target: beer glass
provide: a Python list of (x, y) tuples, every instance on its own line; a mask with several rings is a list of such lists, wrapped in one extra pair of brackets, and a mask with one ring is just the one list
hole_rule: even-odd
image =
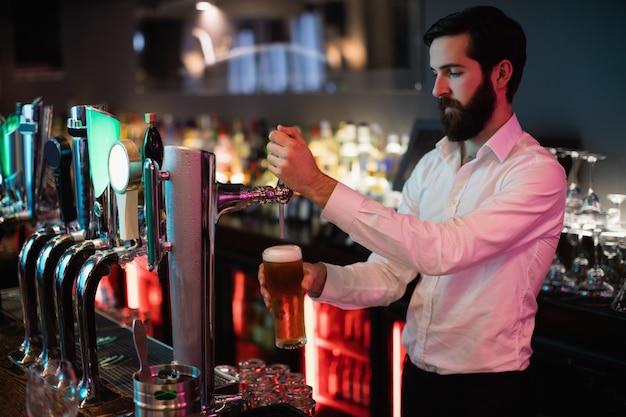
[(274, 318), (275, 330), (275, 343), (277, 347), (284, 349), (295, 349), (303, 347), (306, 342), (304, 319), (304, 291), (301, 287), (303, 276), (302, 255), (300, 247), (296, 245), (287, 244), (274, 246), (265, 249), (262, 256), (264, 265), (265, 285), (271, 299), (270, 309)]
[(26, 401), (26, 412), (29, 417), (75, 417), (78, 413), (78, 393), (76, 376), (70, 361), (54, 359), (49, 359), (48, 368), (38, 361), (31, 364), (28, 370), (27, 382), (25, 391)]

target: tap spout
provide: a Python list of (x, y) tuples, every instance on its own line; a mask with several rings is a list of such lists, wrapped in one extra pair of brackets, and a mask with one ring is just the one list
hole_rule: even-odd
[(112, 401), (119, 398), (121, 394), (107, 388), (101, 379), (99, 373), (96, 339), (95, 306), (96, 292), (101, 279), (111, 273), (113, 266), (129, 262), (135, 254), (140, 254), (135, 248), (118, 247), (96, 252), (88, 258), (79, 271), (76, 283), (76, 315), (78, 322), (83, 375), (79, 384), (79, 408), (86, 408)]
[(293, 196), (293, 191), (280, 183), (276, 187), (266, 186), (248, 187), (242, 184), (229, 184), (217, 183), (217, 207), (218, 217), (224, 214), (241, 210), (255, 203), (260, 205), (275, 203), (287, 204)]
[(46, 228), (34, 232), (25, 242), (20, 251), (18, 259), (18, 274), (21, 298), (23, 317), (23, 322), (25, 330), (25, 337), (21, 345), (14, 351), (9, 354), (10, 360), (18, 365), (25, 366), (37, 360), (42, 348), (42, 337), (39, 322), (37, 307), (36, 272), (36, 264), (40, 253), (45, 244), (51, 239), (59, 233), (51, 228)]
[(75, 370), (82, 370), (82, 367), (78, 360), (76, 351), (74, 294), (75, 290), (75, 284), (80, 270), (87, 260), (90, 257), (98, 250), (102, 249), (104, 242), (99, 240), (86, 240), (69, 247), (60, 258), (54, 271), (56, 289), (57, 305), (57, 312), (59, 324), (60, 348), (61, 358), (71, 361)]
[(0, 217), (0, 238), (1, 240), (5, 233), (14, 230), (16, 226), (30, 222), (31, 217), (28, 212), (19, 212), (15, 213), (11, 213), (5, 216)]
[(65, 251), (71, 246), (76, 243), (76, 240), (83, 238), (79, 232), (75, 234), (61, 234), (54, 237), (47, 242), (43, 247), (37, 261), (36, 276), (39, 299), (39, 310), (41, 318), (42, 334), (42, 351), (39, 358), (47, 372), (49, 359), (56, 359), (60, 357), (60, 352), (57, 340), (57, 301), (55, 293), (55, 285), (54, 272), (58, 262)]

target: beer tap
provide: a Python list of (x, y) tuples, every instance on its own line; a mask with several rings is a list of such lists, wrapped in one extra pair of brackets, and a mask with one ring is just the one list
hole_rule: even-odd
[[(148, 254), (149, 267), (154, 268), (166, 253), (169, 261), (170, 293), (172, 316), (173, 361), (194, 366), (201, 370), (203, 381), (203, 411), (210, 411), (215, 409), (215, 334), (214, 247), (215, 227), (220, 215), (246, 208), (252, 204), (286, 203), (292, 198), (292, 191), (286, 187), (248, 187), (241, 184), (223, 184), (216, 181), (214, 154), (200, 150), (177, 146), (165, 146), (163, 172), (150, 157), (144, 161), (144, 189)], [(161, 218), (155, 214), (161, 212), (160, 182), (164, 182), (166, 224), (164, 237), (161, 232)]]
[[(52, 116), (52, 106), (44, 106), (42, 98), (37, 98), (30, 104), (25, 104), (22, 108), (21, 122), (19, 129), (22, 135), (23, 143), (22, 148), (24, 160), (23, 166), (26, 209), (30, 217), (31, 226), (35, 225), (38, 219), (38, 212), (43, 190), (44, 172), (44, 163), (43, 152), (44, 144), (50, 135)], [(54, 207), (47, 207), (47, 211), (51, 211)]]
[(75, 282), (82, 267), (90, 257), (98, 251), (102, 251), (107, 249), (106, 242), (100, 239), (90, 239), (74, 244), (67, 249), (60, 258), (58, 262), (54, 273), (56, 286), (55, 288), (57, 303), (57, 314), (59, 325), (59, 334), (60, 354), (62, 359), (69, 360), (73, 364), (78, 376), (82, 376), (82, 364), (77, 356), (76, 349), (75, 324), (76, 324), (74, 295), (75, 289)]
[(31, 105), (26, 103), (22, 108), (21, 121), (19, 129), (22, 137), (23, 170), (25, 195), (26, 211), (29, 214), (31, 225), (34, 225), (36, 214), (36, 203), (37, 185), (35, 180), (39, 177), (40, 162), (39, 157), (42, 145), (38, 140), (39, 131), (38, 130), (38, 124), (42, 102), (41, 98), (36, 98)]
[[(59, 325), (59, 341), (61, 357), (72, 362), (77, 373), (81, 370), (77, 359), (76, 348), (74, 306), (74, 283), (80, 269), (87, 259), (98, 250), (107, 249), (106, 241), (98, 238), (98, 231), (102, 228), (96, 223), (100, 218), (95, 215), (94, 207), (95, 203), (94, 191), (90, 175), (88, 144), (87, 107), (104, 111), (104, 105), (79, 105), (71, 107), (67, 127), (68, 133), (72, 138), (74, 193), (76, 201), (77, 232), (71, 235), (76, 243), (71, 246), (61, 255), (54, 272), (55, 290), (57, 305), (57, 317)], [(99, 132), (97, 130), (93, 134), (97, 136)]]
[[(81, 370), (76, 355), (74, 305), (74, 282), (82, 265), (96, 250), (103, 249), (105, 244), (102, 240), (96, 239), (96, 223), (97, 219), (94, 213), (95, 198), (90, 176), (90, 172), (88, 148), (87, 107), (103, 110), (103, 105), (79, 105), (71, 107), (66, 129), (73, 140), (71, 145), (74, 186), (75, 205), (72, 215), (77, 220), (74, 230), (57, 243), (65, 246), (70, 245), (60, 257), (56, 263), (54, 274), (55, 297), (57, 309), (57, 320), (59, 324), (59, 345), (61, 357), (72, 362), (77, 373)], [(46, 145), (45, 152), (48, 163), (52, 166), (65, 166), (67, 157), (68, 145), (52, 138)], [(67, 207), (61, 213), (63, 218), (64, 213), (72, 206), (65, 201), (71, 195), (68, 190), (71, 186), (69, 182), (62, 186), (63, 195), (59, 197), (62, 207)], [(68, 178), (65, 174), (60, 178)]]
[(0, 152), (0, 165), (2, 169), (2, 174), (3, 196), (1, 210), (1, 216), (2, 220), (0, 223), (1, 229), (0, 234), (4, 234), (4, 231), (9, 229), (17, 225), (26, 223), (30, 220), (28, 214), (24, 209), (23, 165), (24, 161), (23, 154), (23, 144), (19, 128), (20, 126), (22, 110), (22, 104), (18, 102), (16, 105), (15, 112), (7, 118), (0, 128), (1, 135)]
[[(9, 203), (10, 211), (3, 211), (2, 228), (23, 224), (33, 224), (37, 216), (37, 204), (39, 184), (37, 180), (42, 164), (40, 160), (43, 150), (39, 145), (42, 135), (48, 134), (51, 119), (49, 107), (43, 107), (41, 99), (36, 99), (33, 103), (22, 106), (19, 102), (16, 106), (16, 112), (2, 126), (2, 150), (1, 154), (4, 184), (13, 194), (13, 202)], [(47, 242), (60, 232), (59, 226), (52, 222), (30, 235), (24, 243), (18, 256), (18, 277), (21, 296), (25, 337), (20, 346), (8, 356), (16, 364), (24, 366), (36, 360), (42, 349), (42, 337), (37, 306), (36, 279), (37, 268), (36, 264), (42, 249)], [(27, 197), (24, 202), (24, 193)]]
[(120, 397), (120, 393), (106, 388), (99, 375), (96, 344), (95, 307), (96, 291), (102, 277), (109, 275), (114, 265), (123, 265), (132, 261), (135, 257), (145, 255), (146, 251), (141, 242), (139, 234), (137, 200), (142, 171), (141, 156), (137, 147), (132, 140), (120, 140), (111, 145), (108, 161), (108, 175), (111, 187), (115, 192), (119, 217), (119, 238), (125, 244), (100, 251), (97, 251), (85, 261), (78, 274), (76, 285), (76, 314), (78, 321), (83, 374), (79, 386), (80, 408), (85, 408), (112, 401)]
[[(90, 176), (90, 164), (88, 146), (87, 108), (92, 108), (104, 111), (104, 105), (79, 105), (71, 107), (70, 112), (71, 117), (67, 120), (67, 129), (68, 133), (72, 138), (72, 148), (74, 157), (73, 161), (74, 171), (74, 187), (76, 199), (78, 225), (80, 230), (86, 231), (86, 240), (93, 239), (97, 237), (96, 221), (94, 211), (94, 188)], [(100, 132), (94, 132), (95, 135)]]
[(46, 373), (49, 358), (58, 358), (60, 354), (57, 338), (57, 309), (58, 300), (55, 291), (55, 269), (61, 257), (70, 246), (84, 239), (84, 231), (76, 230), (76, 223), (77, 215), (74, 200), (70, 170), (73, 158), (71, 146), (68, 139), (63, 136), (49, 138), (44, 147), (45, 159), (53, 170), (60, 208), (60, 216), (63, 223), (63, 231), (49, 240), (42, 249), (38, 258), (36, 275), (39, 298), (39, 307), (42, 329), (42, 352), (39, 358), (43, 365)]
[[(68, 132), (73, 138), (74, 173), (77, 204), (78, 231), (74, 238), (75, 243), (65, 249), (57, 263), (54, 272), (54, 279), (57, 301), (57, 316), (59, 321), (60, 353), (61, 357), (69, 360), (76, 365), (75, 369), (90, 378), (90, 374), (84, 365), (87, 355), (82, 355), (82, 368), (78, 364), (75, 342), (74, 323), (78, 320), (80, 347), (85, 348), (90, 341), (81, 337), (81, 317), (77, 315), (78, 300), (74, 301), (74, 293), (78, 291), (76, 283), (81, 270), (93, 255), (97, 255), (115, 246), (118, 242), (114, 235), (116, 215), (111, 212), (112, 197), (106, 170), (103, 171), (102, 155), (109, 150), (112, 143), (120, 138), (120, 121), (113, 115), (105, 111), (99, 106), (76, 106), (71, 109), (71, 117), (68, 121)], [(113, 399), (120, 395), (108, 395)], [(103, 161), (106, 168), (107, 161)]]
[(27, 238), (20, 251), (18, 257), (18, 279), (19, 283), (23, 316), (23, 321), (25, 332), (25, 338), (19, 347), (14, 351), (9, 354), (10, 360), (16, 364), (22, 366), (26, 366), (35, 361), (42, 351), (42, 338), (39, 317), (37, 307), (36, 272), (37, 268), (36, 263), (41, 250), (48, 241), (58, 234), (58, 230), (51, 228), (43, 228), (33, 233)]

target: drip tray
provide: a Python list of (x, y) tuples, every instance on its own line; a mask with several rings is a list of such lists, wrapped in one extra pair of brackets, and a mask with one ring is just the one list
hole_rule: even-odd
[[(97, 311), (95, 316), (96, 320), (97, 344), (98, 359), (101, 378), (107, 383), (112, 385), (128, 397), (133, 398), (134, 389), (132, 376), (139, 368), (139, 364), (133, 341), (132, 330), (118, 323), (102, 313)], [(6, 315), (21, 323), (23, 322), (23, 316), (19, 289), (1, 290), (2, 302), (2, 309)], [(153, 338), (148, 338), (148, 365), (166, 364), (172, 362), (173, 352), (171, 347)], [(235, 394), (238, 390), (238, 382), (236, 378), (215, 369), (215, 394)]]

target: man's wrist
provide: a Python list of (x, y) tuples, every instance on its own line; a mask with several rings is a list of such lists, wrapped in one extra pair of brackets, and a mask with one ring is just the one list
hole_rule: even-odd
[(330, 197), (336, 186), (338, 181), (331, 177), (325, 174), (323, 174), (319, 179), (314, 182), (314, 186), (312, 190), (312, 195), (308, 196), (304, 195), (307, 197), (315, 204), (321, 208), (324, 209)]
[(323, 291), (325, 284), (327, 276), (327, 270), (325, 264), (321, 262), (317, 262), (319, 263), (314, 264), (317, 271), (316, 274), (318, 279), (315, 279), (314, 282), (315, 288), (311, 288), (307, 293), (311, 298), (319, 298)]

